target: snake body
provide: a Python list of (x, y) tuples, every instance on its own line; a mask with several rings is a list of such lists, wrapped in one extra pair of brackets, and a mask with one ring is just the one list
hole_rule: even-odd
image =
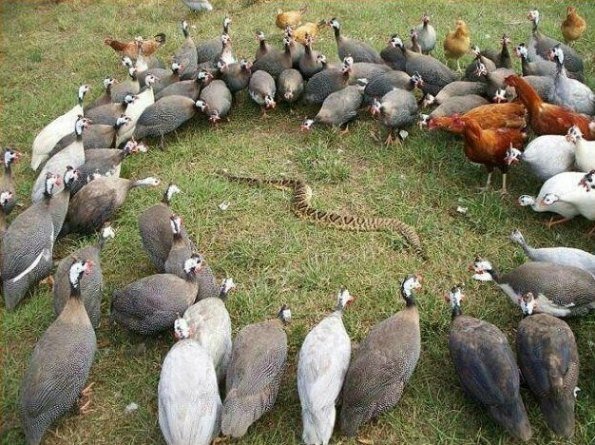
[(251, 177), (232, 175), (226, 172), (219, 172), (229, 180), (241, 182), (256, 186), (267, 185), (292, 190), (291, 210), (298, 218), (336, 229), (354, 231), (391, 231), (401, 235), (419, 256), (426, 258), (419, 237), (414, 228), (397, 219), (378, 217), (361, 217), (341, 214), (314, 208), (311, 203), (313, 193), (311, 188), (305, 181), (298, 179), (263, 179)]

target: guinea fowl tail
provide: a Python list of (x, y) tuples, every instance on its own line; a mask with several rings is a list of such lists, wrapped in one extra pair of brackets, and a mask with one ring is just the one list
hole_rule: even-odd
[(236, 390), (232, 389), (227, 395), (223, 407), (221, 419), (221, 431), (224, 435), (239, 438), (245, 435), (251, 424), (259, 418), (264, 412), (263, 408), (267, 404), (263, 393), (259, 393), (242, 395), (238, 394)]
[(565, 438), (570, 438), (574, 435), (575, 423), (575, 416), (574, 412), (575, 404), (575, 400), (572, 394), (563, 394), (558, 397), (549, 397), (540, 400), (540, 407), (547, 424), (556, 434)]
[(489, 410), (493, 418), (505, 429), (513, 436), (523, 441), (528, 441), (532, 436), (532, 430), (524, 405), (519, 394), (516, 401), (508, 405), (491, 406)]

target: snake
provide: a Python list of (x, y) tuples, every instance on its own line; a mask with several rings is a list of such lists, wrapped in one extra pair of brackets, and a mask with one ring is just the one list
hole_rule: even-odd
[(342, 230), (355, 231), (387, 231), (400, 234), (416, 253), (424, 259), (427, 258), (415, 228), (395, 218), (373, 217), (363, 217), (337, 213), (314, 208), (311, 204), (313, 190), (304, 180), (287, 178), (279, 179), (267, 179), (245, 176), (239, 176), (233, 175), (222, 169), (219, 174), (231, 181), (242, 182), (254, 186), (272, 186), (278, 188), (292, 190), (293, 194), (291, 202), (291, 209), (295, 216), (301, 219), (324, 226)]

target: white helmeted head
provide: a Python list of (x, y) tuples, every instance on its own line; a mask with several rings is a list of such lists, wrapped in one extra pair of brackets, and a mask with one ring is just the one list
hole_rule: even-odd
[(203, 266), (204, 262), (203, 261), (203, 257), (199, 254), (194, 254), (184, 262), (184, 272), (188, 275), (196, 275), (200, 271)]
[(544, 196), (542, 200), (543, 204), (548, 206), (552, 205), (560, 200), (560, 196), (554, 193), (549, 193)]
[(536, 203), (535, 197), (528, 195), (523, 195), (519, 196), (518, 201), (519, 205), (523, 207), (532, 206)]
[(71, 266), (69, 270), (69, 280), (72, 287), (77, 288), (79, 287), (80, 281), (83, 275), (91, 273), (92, 267), (92, 262), (88, 260), (85, 261), (75, 260)]
[(513, 147), (511, 143), (510, 147), (507, 151), (504, 160), (507, 165), (512, 165), (512, 164), (520, 162), (522, 156), (522, 152), (518, 149)]
[(491, 272), (493, 269), (491, 262), (478, 256), (477, 255), (475, 259), (469, 269), (475, 273), (472, 278), (478, 281), (493, 281), (493, 278)]
[(519, 298), (519, 304), (522, 311), (524, 315), (532, 315), (537, 305), (537, 301), (536, 301), (532, 292), (528, 292), (520, 297)]
[(278, 316), (285, 325), (289, 324), (291, 322), (292, 316), (291, 310), (287, 304), (283, 304), (278, 313)]
[(348, 304), (352, 303), (355, 299), (345, 287), (342, 287), (339, 291), (337, 297), (337, 305), (336, 309), (341, 311), (345, 309)]
[(188, 324), (187, 320), (182, 317), (178, 317), (174, 323), (174, 334), (177, 340), (188, 339), (191, 335), (191, 330)]

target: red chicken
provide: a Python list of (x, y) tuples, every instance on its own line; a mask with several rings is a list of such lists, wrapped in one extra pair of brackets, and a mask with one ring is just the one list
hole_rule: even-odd
[[(463, 118), (471, 118), (480, 124), (481, 128), (486, 129), (511, 128), (523, 129), (527, 125), (525, 117), (527, 113), (523, 104), (518, 102), (510, 102), (512, 103), (490, 104), (484, 105), (474, 108), (462, 115)], [(428, 120), (428, 129), (438, 128), (442, 128), (453, 133), (460, 134), (463, 132), (463, 127), (443, 125), (443, 119), (449, 117), (436, 117)], [(454, 117), (459, 115), (457, 114), (451, 116)], [(452, 122), (449, 120), (444, 122)]]
[(522, 150), (527, 135), (517, 128), (482, 129), (475, 119), (469, 117), (451, 116), (431, 120), (430, 128), (445, 128), (455, 133), (462, 134), (464, 139), (464, 153), (470, 161), (484, 165), (489, 173), (484, 191), (491, 186), (491, 179), (494, 168), (498, 168), (503, 174), (501, 194), (507, 194), (506, 179), (509, 166), (505, 163), (506, 152), (511, 146)]
[(570, 127), (577, 124), (586, 139), (591, 140), (595, 140), (595, 136), (590, 131), (589, 127), (590, 119), (585, 115), (580, 114), (563, 107), (544, 102), (530, 84), (520, 77), (516, 75), (512, 75), (505, 78), (505, 84), (515, 87), (518, 98), (524, 104), (528, 111), (530, 124), (534, 132), (538, 135), (565, 135)]

